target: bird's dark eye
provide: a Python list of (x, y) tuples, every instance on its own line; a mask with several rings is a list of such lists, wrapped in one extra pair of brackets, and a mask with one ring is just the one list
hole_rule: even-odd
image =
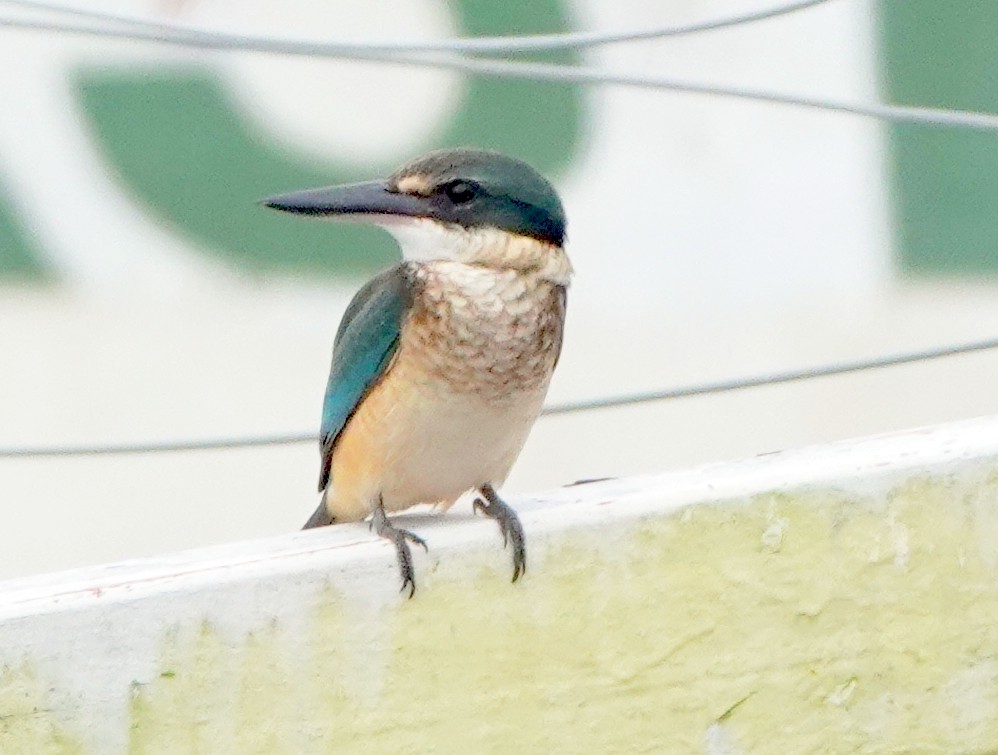
[(471, 182), (461, 180), (457, 180), (444, 185), (443, 190), (447, 197), (455, 204), (462, 204), (467, 203), (474, 199), (478, 194), (478, 186)]

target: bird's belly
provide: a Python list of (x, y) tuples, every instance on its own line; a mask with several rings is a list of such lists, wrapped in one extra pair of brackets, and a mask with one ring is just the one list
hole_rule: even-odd
[(398, 431), (387, 454), (382, 490), (384, 504), (388, 510), (397, 510), (422, 502), (449, 505), (465, 491), (488, 482), (501, 485), (520, 452), (541, 404), (526, 395), (501, 411), (463, 396), (452, 396), (409, 409), (407, 427)]
[(548, 385), (507, 396), (500, 402), (484, 398), (463, 385), (459, 391), (402, 360), (368, 396), (345, 428), (337, 444), (332, 461), (332, 484), (327, 505), (336, 521), (358, 520), (368, 515), (381, 499), (387, 511), (397, 511), (419, 503), (451, 504), (463, 493), (486, 482), (501, 485), (518, 455), (541, 408)]

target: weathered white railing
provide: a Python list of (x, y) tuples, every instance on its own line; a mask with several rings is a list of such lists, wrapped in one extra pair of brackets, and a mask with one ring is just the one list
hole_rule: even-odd
[(0, 584), (0, 753), (88, 752), (302, 753), (335, 751), (548, 752), (552, 751), (757, 753), (986, 751), (998, 744), (998, 420), (987, 418), (871, 439), (788, 452), (674, 473), (573, 486), (515, 502), (528, 534), (529, 570), (523, 581), (510, 585), (511, 567), (493, 522), (460, 514), (403, 517), (430, 545), (429, 555), (415, 551), (419, 590), (411, 602), (400, 595), (393, 549), (357, 524)]

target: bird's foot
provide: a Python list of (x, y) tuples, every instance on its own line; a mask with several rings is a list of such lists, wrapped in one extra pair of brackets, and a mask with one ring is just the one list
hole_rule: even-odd
[(526, 572), (526, 559), (525, 536), (523, 528), (515, 511), (499, 497), (492, 485), (487, 484), (479, 488), (484, 498), (476, 498), (473, 503), (473, 509), (497, 521), (504, 540), (504, 548), (512, 542), (513, 572), (513, 583)]
[(427, 545), (423, 539), (410, 531), (396, 527), (390, 523), (384, 509), (383, 504), (379, 504), (374, 510), (371, 521), (371, 527), (377, 535), (394, 543), (396, 551), (402, 582), (401, 593), (409, 587), (409, 598), (413, 597), (415, 590), (414, 570), (411, 553), (408, 542), (418, 545), (428, 552)]

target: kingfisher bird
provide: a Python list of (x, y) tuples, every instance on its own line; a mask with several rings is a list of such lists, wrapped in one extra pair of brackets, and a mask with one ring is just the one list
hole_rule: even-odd
[(566, 223), (563, 207), (555, 188), (526, 162), (491, 151), (462, 148), (434, 151), (410, 162), (386, 179), (294, 192), (263, 200), (267, 207), (303, 215), (366, 221), (386, 229), (400, 245), (403, 262), (375, 276), (360, 289), (349, 304), (336, 333), (321, 422), (320, 503), (303, 528), (369, 519), (376, 534), (394, 543), (403, 585), (412, 598), (416, 584), (409, 542), (427, 548), (422, 537), (393, 525), (387, 515), (423, 502), (447, 510), (465, 492), (476, 491), (472, 509), (498, 521), (505, 547), (511, 545), (514, 583), (526, 570), (525, 534), (515, 511), (496, 492), (507, 476), (541, 410), (562, 346), (571, 265), (564, 248)]

